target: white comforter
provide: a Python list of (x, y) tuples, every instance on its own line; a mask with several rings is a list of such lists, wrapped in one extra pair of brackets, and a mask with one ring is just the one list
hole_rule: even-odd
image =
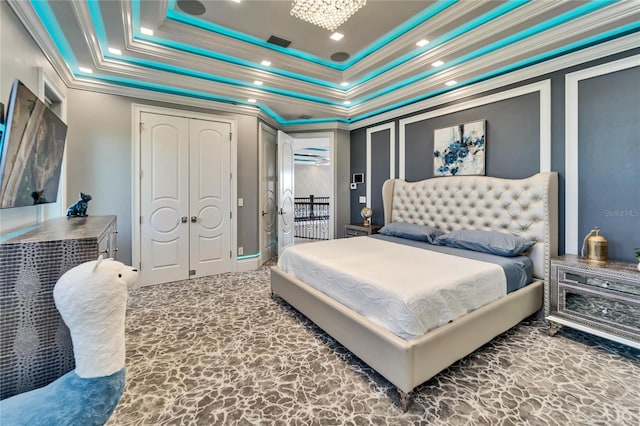
[(495, 264), (453, 256), (373, 238), (358, 237), (291, 246), (284, 251), (277, 264), (283, 270), (401, 337), (408, 339), (421, 335), (501, 297), (506, 294), (506, 279), (502, 268)]

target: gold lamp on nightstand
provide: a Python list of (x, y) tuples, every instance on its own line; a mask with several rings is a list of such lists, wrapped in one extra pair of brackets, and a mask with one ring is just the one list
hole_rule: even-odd
[(365, 226), (369, 226), (370, 224), (370, 219), (372, 215), (372, 209), (368, 207), (363, 207), (360, 214), (364, 221), (363, 224)]

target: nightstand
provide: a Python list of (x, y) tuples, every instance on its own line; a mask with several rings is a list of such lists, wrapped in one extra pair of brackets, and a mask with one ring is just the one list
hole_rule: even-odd
[(545, 291), (545, 317), (550, 326), (548, 334), (553, 335), (564, 325), (640, 349), (640, 275), (636, 264), (611, 261), (600, 264), (591, 262), (574, 255), (565, 255), (551, 260), (551, 281)]
[(375, 225), (371, 225), (367, 226), (360, 224), (346, 224), (345, 227), (345, 237), (347, 238), (359, 236), (365, 236), (375, 234), (377, 234), (381, 226)]

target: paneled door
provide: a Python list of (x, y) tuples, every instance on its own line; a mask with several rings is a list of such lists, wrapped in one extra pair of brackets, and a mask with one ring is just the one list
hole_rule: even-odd
[(160, 114), (142, 112), (140, 136), (140, 212), (140, 282), (144, 285), (161, 283), (231, 271), (232, 266), (231, 251), (231, 175), (230, 166), (231, 144), (231, 125), (226, 123)]
[(230, 232), (231, 228), (230, 183), (231, 179), (230, 164), (230, 140), (231, 128), (229, 123), (216, 122), (194, 119), (189, 119), (190, 135), (190, 272), (190, 276), (198, 277), (231, 271)]
[(189, 121), (183, 117), (145, 113), (141, 114), (140, 162), (141, 174), (140, 198), (141, 208), (140, 228), (141, 240), (140, 244), (141, 254), (140, 283), (145, 284), (168, 282), (188, 278), (189, 264)]
[(260, 234), (260, 264), (263, 264), (277, 254), (277, 231), (276, 227), (277, 207), (276, 199), (277, 169), (276, 159), (277, 153), (276, 132), (260, 122), (260, 225), (261, 229)]
[(279, 172), (278, 177), (279, 186), (278, 197), (278, 255), (281, 255), (285, 248), (294, 244), (294, 145), (295, 141), (291, 136), (279, 130), (277, 136), (278, 154), (278, 168)]

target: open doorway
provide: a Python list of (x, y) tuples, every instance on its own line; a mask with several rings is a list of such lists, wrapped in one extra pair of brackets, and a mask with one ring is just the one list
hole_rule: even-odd
[(332, 238), (332, 214), (331, 216), (333, 193), (333, 173), (331, 161), (331, 154), (330, 137), (323, 135), (307, 136), (303, 135), (293, 135), (294, 141), (294, 188), (295, 197), (294, 220), (294, 235), (296, 244), (327, 240)]
[[(275, 130), (260, 122), (260, 169), (259, 173), (260, 179), (260, 264), (265, 263), (289, 244), (330, 239), (335, 238), (335, 198), (334, 193), (335, 157), (334, 152), (335, 132), (298, 133), (289, 135)], [(283, 193), (283, 188), (287, 188), (287, 195)], [(298, 220), (294, 220), (297, 212)]]

